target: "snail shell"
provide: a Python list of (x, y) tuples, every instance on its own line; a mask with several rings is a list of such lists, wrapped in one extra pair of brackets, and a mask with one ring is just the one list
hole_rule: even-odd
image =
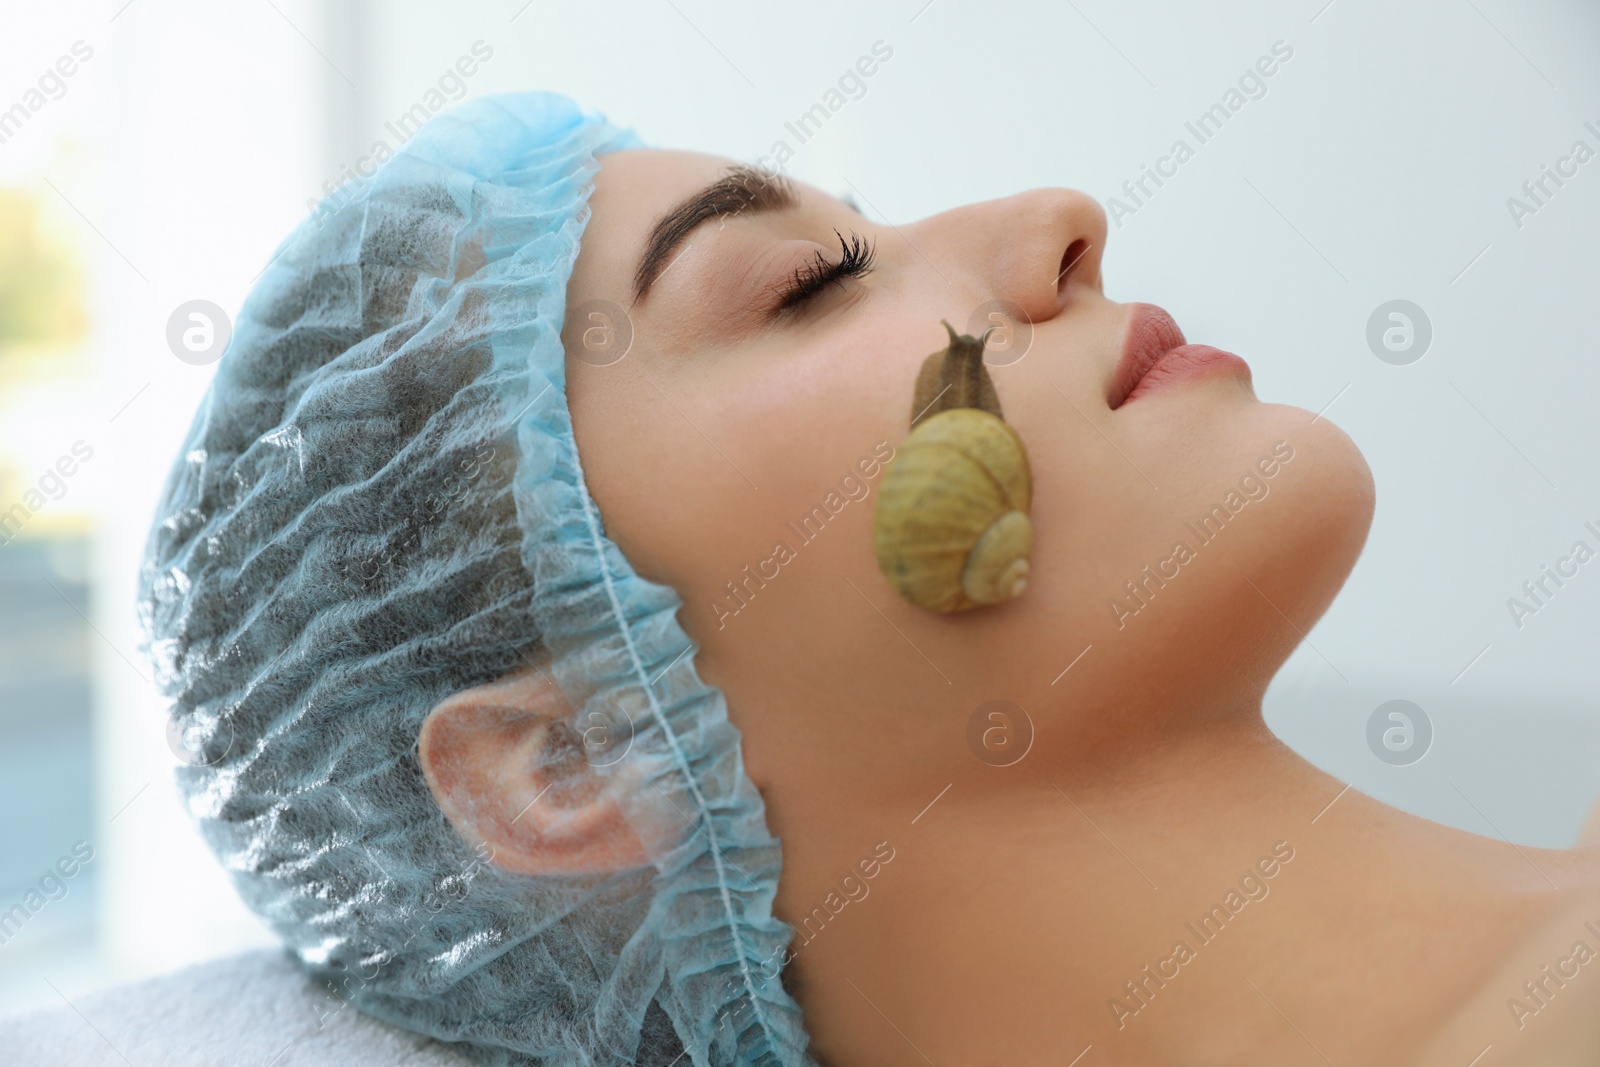
[(1032, 489), (1031, 466), (1020, 438), (1000, 416), (975, 407), (951, 407), (920, 419), (889, 465), (880, 488), (874, 516), (874, 541), (880, 568), (893, 587), (910, 602), (930, 610), (949, 613), (1001, 602), (1020, 594), (1026, 583), (1034, 535), (1028, 515)]

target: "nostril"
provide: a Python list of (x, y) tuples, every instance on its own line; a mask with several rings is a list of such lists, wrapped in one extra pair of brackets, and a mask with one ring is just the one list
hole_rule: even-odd
[(1058, 292), (1065, 288), (1069, 274), (1082, 258), (1089, 248), (1089, 242), (1084, 239), (1077, 239), (1069, 244), (1062, 258), (1056, 284)]

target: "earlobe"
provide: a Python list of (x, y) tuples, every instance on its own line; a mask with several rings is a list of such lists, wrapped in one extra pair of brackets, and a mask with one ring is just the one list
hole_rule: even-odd
[(618, 793), (630, 779), (626, 774), (601, 774), (587, 760), (582, 738), (572, 726), (571, 706), (545, 673), (530, 671), (454, 694), (432, 708), (419, 733), (419, 754), (424, 776), (440, 808), (462, 836), (475, 846), (488, 845), (496, 867), (527, 874), (599, 873), (624, 870), (649, 864), (647, 849), (625, 817)]

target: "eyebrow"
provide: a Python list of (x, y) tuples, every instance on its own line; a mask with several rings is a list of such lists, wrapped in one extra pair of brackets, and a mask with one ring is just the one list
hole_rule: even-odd
[(669, 265), (668, 259), (696, 228), (712, 219), (744, 213), (755, 215), (792, 209), (799, 206), (798, 191), (789, 179), (748, 164), (737, 164), (728, 168), (725, 174), (683, 200), (662, 216), (650, 231), (634, 279), (634, 304), (642, 302), (653, 284)]

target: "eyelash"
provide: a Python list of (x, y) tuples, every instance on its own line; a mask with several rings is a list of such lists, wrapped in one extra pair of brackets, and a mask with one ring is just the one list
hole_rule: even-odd
[(815, 254), (815, 260), (797, 268), (783, 289), (775, 313), (781, 313), (798, 309), (830, 284), (839, 282), (848, 277), (862, 277), (873, 269), (875, 257), (875, 246), (869, 246), (859, 234), (853, 231), (848, 241), (836, 230), (842, 249), (841, 259), (830, 263), (820, 251)]

